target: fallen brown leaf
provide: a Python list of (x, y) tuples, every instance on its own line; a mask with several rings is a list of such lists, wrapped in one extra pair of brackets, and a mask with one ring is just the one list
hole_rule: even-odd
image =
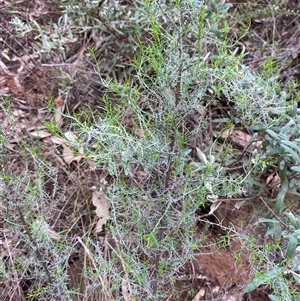
[(52, 141), (52, 143), (59, 145), (61, 145), (65, 143), (65, 140), (61, 138), (56, 137), (52, 137), (51, 136), (50, 141)]
[(130, 291), (130, 287), (127, 281), (123, 278), (122, 281), (122, 292), (124, 300), (125, 301), (131, 301)]
[[(245, 148), (251, 139), (251, 136), (248, 134), (239, 130), (230, 129), (225, 131), (224, 131), (221, 136), (221, 138), (225, 139), (229, 139), (237, 146), (241, 148)], [(262, 141), (254, 141), (251, 145), (255, 147), (259, 147), (262, 143)]]
[(141, 129), (137, 127), (134, 128), (134, 133), (137, 137), (142, 138), (144, 135), (142, 129)]
[(106, 223), (109, 217), (109, 212), (110, 204), (109, 202), (104, 195), (97, 191), (94, 191), (92, 197), (92, 203), (96, 208), (96, 214), (99, 218), (99, 222), (98, 220), (95, 231), (97, 233), (101, 232), (103, 229), (103, 227)]
[(29, 135), (35, 138), (43, 138), (41, 139), (46, 138), (52, 136), (52, 133), (49, 132), (45, 130), (43, 130), (35, 129), (37, 130), (29, 131)]
[(63, 160), (68, 164), (70, 164), (75, 161), (76, 163), (80, 162), (83, 157), (83, 155), (78, 155), (76, 156), (72, 150), (67, 146), (64, 144), (62, 144), (63, 150), (62, 157), (63, 155)]
[(205, 288), (201, 288), (194, 298), (193, 299), (192, 301), (200, 301), (203, 296), (204, 296), (206, 292), (205, 293)]
[(124, 113), (122, 117), (121, 124), (125, 126), (130, 126), (134, 124), (135, 115), (134, 111), (133, 111), (129, 109), (127, 109)]
[(270, 188), (272, 187), (273, 188), (277, 187), (277, 188), (281, 186), (281, 181), (280, 177), (277, 172), (273, 172), (267, 177), (266, 182), (266, 186)]
[(61, 97), (59, 95), (54, 101), (54, 102), (56, 106), (55, 119), (55, 121), (59, 129), (61, 126), (63, 121), (62, 118), (65, 107), (65, 104)]

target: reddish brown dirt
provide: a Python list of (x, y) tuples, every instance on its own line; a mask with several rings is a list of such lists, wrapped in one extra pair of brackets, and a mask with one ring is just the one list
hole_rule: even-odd
[[(269, 300), (266, 293), (269, 293), (266, 288), (256, 290), (250, 294), (245, 294), (244, 290), (246, 286), (252, 279), (252, 273), (248, 250), (244, 247), (235, 231), (245, 236), (255, 235), (258, 239), (263, 240), (264, 228), (253, 227), (253, 221), (250, 220), (253, 218), (255, 208), (254, 204), (245, 205), (239, 209), (235, 209), (234, 204), (223, 203), (215, 214), (215, 217), (206, 217), (211, 223), (222, 220), (223, 228), (219, 226), (213, 226), (206, 231), (207, 239), (203, 242), (203, 246), (188, 267), (190, 278), (193, 279), (193, 288), (198, 294), (189, 300), (197, 301), (204, 300), (239, 301), (249, 301), (247, 300), (260, 301)], [(203, 235), (204, 228), (200, 222), (200, 231)], [(223, 244), (217, 243), (223, 240)]]
[[(223, 291), (225, 295), (221, 300), (224, 300), (230, 296), (236, 300), (240, 300), (243, 295), (243, 289), (251, 279), (251, 270), (248, 255), (243, 252), (241, 246), (240, 241), (236, 240), (231, 242), (230, 246), (226, 249), (212, 250), (212, 248), (205, 248), (201, 249), (202, 254), (196, 256), (196, 264), (200, 274), (204, 275), (213, 286), (210, 293), (211, 293), (212, 297), (218, 297)], [(239, 256), (238, 260), (235, 256)]]

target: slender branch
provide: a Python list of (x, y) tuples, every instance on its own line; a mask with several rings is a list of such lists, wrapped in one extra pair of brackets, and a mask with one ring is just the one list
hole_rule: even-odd
[[(172, 163), (172, 155), (174, 151), (175, 143), (176, 138), (174, 132), (172, 135), (170, 147), (170, 152), (168, 158), (168, 167), (166, 175), (165, 188), (166, 189), (169, 187), (171, 179)], [(182, 78), (182, 59), (179, 67), (177, 81), (174, 93), (175, 95), (175, 107), (177, 107), (180, 101), (181, 80)], [(180, 56), (181, 58), (181, 53)]]
[(279, 222), (287, 228), (289, 227), (281, 220), (281, 219), (270, 207), (262, 197), (260, 196), (261, 201), (262, 201), (267, 208), (276, 218)]

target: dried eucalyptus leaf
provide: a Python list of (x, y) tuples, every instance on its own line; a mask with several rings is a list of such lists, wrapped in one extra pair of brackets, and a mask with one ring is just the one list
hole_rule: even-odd
[(204, 153), (197, 147), (196, 148), (197, 155), (201, 162), (206, 165), (208, 164), (208, 161)]
[(38, 138), (42, 138), (40, 139), (51, 137), (52, 135), (53, 134), (46, 130), (38, 130), (38, 129), (34, 131), (30, 131), (29, 134), (31, 137)]
[(99, 218), (98, 222), (97, 223), (95, 231), (98, 233), (102, 231), (103, 229), (103, 227), (106, 223), (109, 217), (109, 214), (110, 204), (106, 197), (104, 195), (97, 191), (94, 191), (92, 197), (92, 203), (96, 208), (96, 214)]
[(81, 161), (83, 157), (82, 155), (75, 155), (73, 151), (67, 146), (64, 143), (63, 146), (63, 154), (62, 152), (63, 160), (68, 164), (70, 164), (75, 161), (77, 163)]

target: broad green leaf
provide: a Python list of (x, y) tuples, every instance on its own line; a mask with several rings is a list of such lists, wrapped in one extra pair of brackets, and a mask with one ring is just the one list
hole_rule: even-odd
[(265, 127), (264, 125), (258, 125), (260, 124), (256, 125), (253, 125), (248, 127), (249, 130), (258, 131), (262, 131), (266, 128)]
[(291, 120), (280, 130), (280, 134), (285, 134), (290, 127), (295, 124), (295, 121), (293, 119), (289, 119)]
[(285, 180), (287, 181), (284, 181), (281, 187), (281, 191), (278, 194), (276, 198), (275, 208), (275, 212), (278, 214), (280, 213), (283, 208), (283, 202), (285, 198), (285, 196), (288, 190), (288, 187), (289, 181)]
[(292, 149), (288, 146), (284, 144), (281, 143), (280, 146), (284, 149), (286, 153), (290, 154), (295, 160), (297, 162), (299, 162), (300, 156), (299, 158), (299, 154), (298, 154)]
[[(298, 124), (297, 126), (293, 127), (293, 128), (290, 133), (290, 135), (296, 137), (294, 136), (298, 137), (299, 135), (300, 128)], [(295, 139), (295, 141), (299, 142), (299, 139)]]
[(281, 237), (281, 235), (282, 231), (281, 226), (279, 222), (278, 223), (274, 223), (273, 226), (268, 229), (265, 235), (266, 237), (272, 235), (274, 235), (277, 241), (280, 241)]
[(273, 127), (272, 128), (273, 132), (278, 132), (279, 133), (282, 128), (283, 127), (275, 126)]
[[(292, 274), (295, 281), (299, 284), (300, 284), (300, 275), (295, 273)], [(300, 300), (300, 299), (296, 299), (299, 300)]]
[[(292, 271), (296, 271), (294, 272), (300, 271), (300, 263), (298, 261), (298, 256), (294, 256), (292, 260)], [(297, 247), (296, 250), (296, 251), (298, 251), (297, 249), (300, 247)]]
[(294, 117), (298, 114), (297, 113), (298, 103), (296, 102), (294, 102), (291, 109), (290, 108), (289, 116)]
[(248, 293), (254, 290), (261, 285), (265, 284), (269, 284), (270, 280), (271, 280), (278, 277), (284, 270), (282, 267), (276, 266), (272, 270), (265, 272), (265, 273), (258, 276), (255, 276), (253, 280), (247, 285), (245, 289), (245, 293)]
[(278, 173), (282, 183), (283, 182), (286, 180), (287, 171), (288, 167), (285, 161), (284, 160), (281, 160), (280, 164), (279, 162), (279, 168)]
[(278, 223), (280, 222), (276, 219), (263, 218), (259, 218), (259, 222), (266, 223), (271, 223), (276, 224), (274, 223)]
[(282, 152), (280, 148), (281, 147), (275, 147), (277, 148), (271, 147), (273, 148), (269, 147), (267, 149), (266, 155), (269, 156), (273, 156), (277, 154), (281, 154)]
[(281, 240), (281, 236), (282, 230), (281, 225), (280, 223), (276, 223), (275, 225), (274, 223), (274, 227), (275, 237), (277, 241), (280, 241)]
[(282, 170), (285, 168), (286, 164), (287, 163), (283, 160), (281, 160), (279, 164), (279, 169)]
[(291, 189), (288, 189), (288, 193), (293, 195), (300, 196), (300, 192), (299, 194), (296, 190), (295, 192), (295, 188)]
[(296, 228), (294, 229), (299, 229), (300, 227), (300, 218), (297, 219), (292, 212), (289, 212), (285, 214), (288, 216), (290, 223)]
[(289, 182), (289, 190), (294, 188), (296, 184), (296, 182), (295, 178), (291, 178)]
[(300, 149), (296, 143), (297, 142), (294, 142), (286, 140), (282, 140), (281, 143), (286, 145), (291, 148), (299, 152), (300, 152)]
[(286, 257), (288, 258), (292, 258), (293, 255), (296, 248), (297, 248), (298, 244), (298, 239), (296, 234), (294, 233), (290, 236), (286, 252)]
[(300, 173), (300, 165), (296, 165), (298, 166), (292, 166), (291, 169), (292, 170), (295, 172)]
[(270, 137), (275, 138), (273, 139), (278, 140), (278, 134), (273, 131), (269, 129), (267, 130), (266, 131)]
[(282, 301), (282, 298), (279, 297), (274, 295), (268, 295), (268, 296), (271, 301)]

